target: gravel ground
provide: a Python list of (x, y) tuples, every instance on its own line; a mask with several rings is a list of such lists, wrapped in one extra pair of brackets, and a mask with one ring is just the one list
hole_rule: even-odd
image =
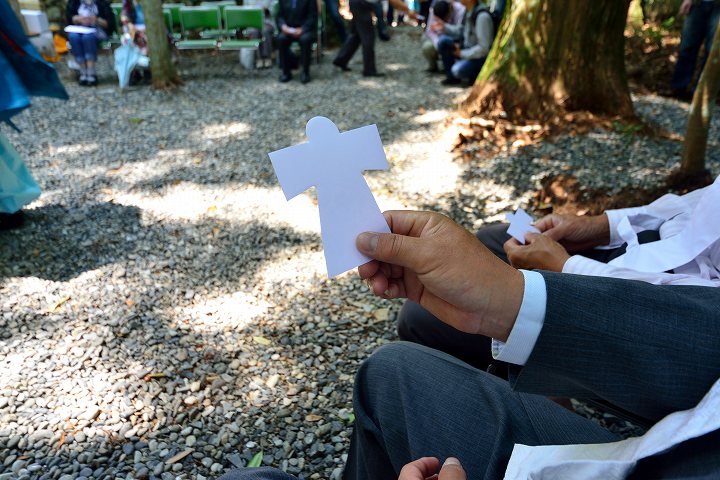
[[(470, 164), (454, 160), (449, 151), (453, 134), (445, 124), (462, 89), (440, 87), (441, 77), (424, 74), (417, 29), (396, 29), (392, 42), (378, 44), (378, 62), (389, 76), (381, 81), (361, 79), (357, 62), (350, 74), (339, 73), (330, 65), (331, 51), (312, 69), (313, 83), (277, 84), (277, 70), (243, 71), (234, 55), (179, 58), (185, 85), (174, 93), (154, 92), (144, 86), (121, 92), (115, 87), (107, 59), (101, 59), (101, 87), (87, 90), (68, 81), (69, 102), (40, 99), (15, 121), (24, 133), (8, 134), (44, 189), (44, 195), (27, 209), (27, 224), (22, 230), (0, 233), (0, 468), (0, 480), (12, 478), (209, 478), (245, 464), (260, 451), (264, 462), (308, 478), (339, 478), (349, 444), (352, 379), (356, 366), (378, 346), (395, 339), (393, 322), (400, 303), (376, 300), (352, 272), (330, 281), (325, 277), (316, 206), (311, 191), (287, 204), (277, 184), (266, 153), (304, 140), (304, 123), (314, 115), (328, 116), (343, 130), (376, 122), (392, 168), (365, 175), (382, 208), (428, 208), (445, 212), (468, 227), (476, 227), (524, 203), (542, 176), (572, 170), (588, 185), (614, 187), (659, 182), (681, 152), (679, 143), (597, 131), (581, 137), (565, 137)], [(685, 105), (658, 97), (636, 98), (637, 111), (673, 131), (683, 130)], [(708, 151), (710, 168), (720, 172), (716, 127)]]

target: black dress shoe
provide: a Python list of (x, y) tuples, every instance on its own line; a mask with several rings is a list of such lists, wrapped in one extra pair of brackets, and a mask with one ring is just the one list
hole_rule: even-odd
[(391, 37), (385, 32), (378, 34), (380, 40), (385, 42), (390, 41)]
[(310, 82), (311, 80), (310, 74), (307, 72), (303, 72), (301, 75), (301, 82), (302, 84), (306, 84)]
[(333, 60), (333, 65), (334, 65), (342, 70), (342, 71), (347, 72), (351, 71), (351, 68), (350, 68), (346, 65), (341, 64), (341, 63), (336, 60)]
[(385, 73), (379, 72), (372, 72), (370, 73), (362, 73), (363, 77), (385, 77), (386, 75)]
[(97, 77), (93, 76), (88, 76), (87, 82), (86, 85), (89, 86), (94, 87), (98, 85), (98, 82)]
[(282, 83), (286, 83), (292, 80), (292, 74), (288, 73), (284, 73), (279, 77), (279, 81)]
[(450, 85), (458, 85), (462, 83), (462, 80), (454, 77), (447, 77), (440, 83), (443, 85), (449, 86)]

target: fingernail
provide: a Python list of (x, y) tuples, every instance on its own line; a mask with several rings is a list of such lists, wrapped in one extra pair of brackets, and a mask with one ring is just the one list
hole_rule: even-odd
[(458, 459), (454, 457), (448, 457), (443, 464), (443, 467), (447, 465), (456, 465), (461, 466), (461, 465)]
[(378, 242), (378, 235), (370, 233), (361, 233), (357, 238), (357, 246), (359, 250), (363, 253), (370, 255), (374, 254), (377, 248)]

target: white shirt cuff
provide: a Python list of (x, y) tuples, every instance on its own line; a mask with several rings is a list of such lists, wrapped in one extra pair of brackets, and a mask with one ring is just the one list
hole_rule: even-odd
[(502, 342), (495, 339), (492, 340), (492, 352), (494, 359), (518, 365), (525, 365), (535, 345), (543, 326), (546, 309), (547, 294), (545, 280), (539, 272), (520, 270), (524, 277), (524, 291), (522, 303), (514, 325), (506, 342)]
[(610, 232), (610, 239), (609, 246), (619, 246), (625, 242), (619, 235), (618, 230), (618, 225), (623, 218), (645, 212), (645, 207), (632, 207), (630, 208), (611, 210), (606, 210), (605, 213), (608, 219)]

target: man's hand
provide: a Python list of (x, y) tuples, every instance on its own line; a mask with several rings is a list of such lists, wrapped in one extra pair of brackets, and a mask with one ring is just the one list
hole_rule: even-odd
[(557, 242), (553, 240), (548, 236), (535, 233), (526, 233), (526, 245), (522, 245), (514, 238), (510, 238), (504, 245), (504, 249), (512, 266), (516, 268), (529, 269), (539, 269), (557, 272), (561, 272), (565, 263), (570, 257), (566, 250)]
[(373, 294), (387, 298), (408, 298), (419, 303), (437, 317), (459, 330), (469, 333), (478, 333), (504, 341), (508, 337), (518, 313), (524, 292), (524, 279), (521, 273), (499, 260), (469, 232), (442, 215), (428, 212), (391, 211), (384, 214), (393, 234), (363, 233), (358, 236), (357, 245), (359, 251), (376, 260), (358, 267), (360, 277), (369, 281)]
[(609, 244), (610, 240), (610, 234), (608, 218), (605, 214), (597, 216), (580, 216), (551, 214), (540, 219), (535, 225), (543, 234), (560, 243), (567, 251), (571, 253)]
[(447, 458), (440, 471), (439, 475), (435, 473), (439, 466), (439, 460), (434, 457), (423, 457), (404, 466), (400, 473), (398, 480), (466, 480), (466, 475), (459, 461), (452, 457)]
[(293, 35), (295, 38), (299, 38), (302, 35), (303, 31), (302, 27), (297, 27), (294, 32)]
[(678, 14), (679, 16), (683, 16), (688, 15), (692, 6), (692, 0), (684, 0), (681, 5), (679, 9)]
[(458, 44), (454, 44), (453, 51), (453, 56), (456, 58), (460, 58), (461, 53), (461, 49), (459, 45)]

